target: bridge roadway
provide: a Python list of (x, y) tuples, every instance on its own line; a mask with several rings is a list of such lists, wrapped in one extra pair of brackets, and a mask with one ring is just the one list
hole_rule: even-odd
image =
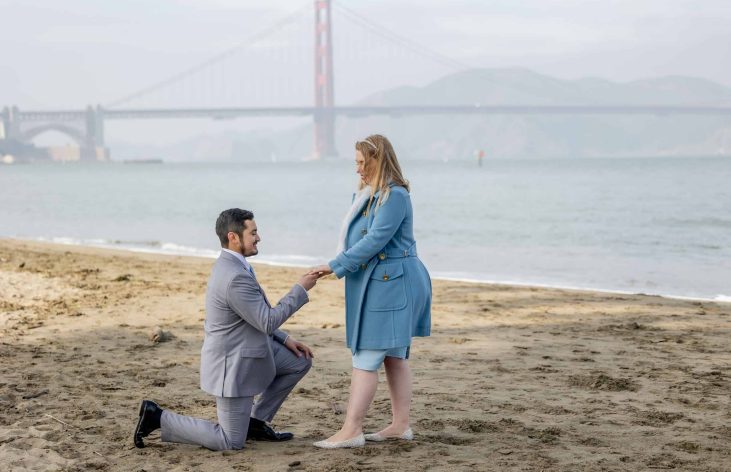
[[(226, 108), (114, 109), (96, 108), (96, 112), (101, 114), (104, 119), (182, 119), (186, 118), (207, 119), (231, 119), (250, 116), (308, 116), (329, 114), (354, 117), (377, 115), (397, 116), (420, 115), (453, 115), (457, 114), (472, 115), (493, 115), (497, 114), (528, 115), (542, 114), (553, 115), (731, 115), (731, 106), (659, 106), (648, 105), (636, 106), (612, 105), (474, 105), (451, 105), (357, 106), (315, 107), (236, 107)], [(46, 110), (34, 111), (20, 110), (18, 118), (22, 121), (30, 122), (35, 121), (56, 122), (84, 120), (88, 110)]]

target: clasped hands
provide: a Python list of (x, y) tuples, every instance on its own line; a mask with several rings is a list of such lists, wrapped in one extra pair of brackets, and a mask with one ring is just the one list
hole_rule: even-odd
[(333, 273), (332, 269), (327, 265), (321, 265), (313, 267), (312, 267), (307, 274), (308, 275), (317, 275), (318, 279), (324, 277)]
[(301, 277), (298, 283), (308, 291), (315, 286), (318, 280), (323, 277), (329, 275), (333, 272), (328, 265), (321, 265), (312, 268), (306, 273)]

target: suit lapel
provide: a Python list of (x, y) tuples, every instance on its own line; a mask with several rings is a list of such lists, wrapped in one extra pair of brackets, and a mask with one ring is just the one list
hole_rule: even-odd
[(249, 275), (253, 280), (258, 287), (265, 301), (270, 308), (272, 307), (271, 303), (269, 301), (263, 288), (259, 283), (257, 278), (249, 271), (245, 268), (243, 268), (243, 271)]
[(259, 289), (267, 305), (271, 308), (271, 304), (269, 301), (263, 288), (258, 281), (250, 271), (248, 271), (240, 260), (234, 256), (224, 251), (223, 250), (220, 257), (226, 257), (230, 261), (236, 264), (240, 269), (244, 273), (253, 280), (256, 285)]
[(269, 301), (263, 288), (258, 282), (255, 277), (254, 280), (258, 286), (262, 294), (265, 301), (270, 308), (272, 307), (271, 303)]

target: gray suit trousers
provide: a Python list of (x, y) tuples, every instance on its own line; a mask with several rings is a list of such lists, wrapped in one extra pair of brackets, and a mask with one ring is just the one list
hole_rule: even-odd
[(163, 411), (161, 419), (161, 440), (167, 442), (183, 443), (200, 445), (212, 450), (242, 449), (244, 445), (251, 417), (270, 423), (290, 392), (311, 368), (311, 361), (303, 357), (299, 358), (283, 345), (273, 341), (272, 347), (276, 368), (276, 376), (254, 405), (254, 397), (216, 397), (218, 424), (205, 420), (180, 415), (167, 410)]
[(161, 440), (167, 442), (183, 443), (200, 445), (212, 450), (220, 450), (239, 449), (243, 448), (248, 430), (249, 420), (253, 402), (253, 397), (236, 397), (230, 398), (216, 397), (218, 424), (205, 420), (180, 415), (164, 409), (161, 418)]

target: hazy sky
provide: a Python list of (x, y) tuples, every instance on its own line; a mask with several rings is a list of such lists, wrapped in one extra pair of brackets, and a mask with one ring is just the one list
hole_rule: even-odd
[[(379, 1), (339, 0), (339, 3), (411, 39), (459, 61), (479, 67), (523, 67), (565, 78), (597, 76), (618, 80), (628, 80), (658, 75), (677, 74), (699, 76), (731, 86), (731, 2), (727, 0), (422, 0), (418, 2), (398, 0)], [(202, 61), (245, 39), (253, 32), (312, 2), (293, 0), (64, 0), (0, 0), (2, 60), (0, 66), (0, 103), (17, 103), (24, 106), (64, 106), (88, 103), (104, 103)]]
[[(336, 2), (399, 34), (444, 55), (474, 67), (522, 67), (562, 78), (599, 77), (623, 81), (662, 75), (684, 75), (702, 77), (731, 87), (731, 0), (419, 0), (340, 0)], [(201, 62), (239, 43), (290, 13), (303, 8), (312, 11), (312, 1), (288, 0), (25, 0), (0, 0), (0, 105), (16, 104), (23, 108), (78, 108), (90, 103), (105, 104)], [(310, 69), (312, 60), (311, 15), (308, 11), (286, 31), (258, 44), (259, 57), (254, 52), (240, 63), (255, 63), (278, 80), (270, 92), (261, 92), (256, 71), (231, 73), (223, 66), (209, 78), (187, 84), (191, 105), (206, 103), (207, 96), (194, 97), (197, 88), (219, 88), (210, 84), (227, 77), (267, 103), (268, 94), (289, 102), (288, 96), (301, 97), (303, 104), (312, 101)], [(357, 66), (368, 51), (387, 46), (347, 20), (335, 9), (337, 97), (341, 103), (354, 101), (381, 88), (407, 83), (424, 83), (455, 70), (437, 63), (399, 53), (389, 53), (364, 75)], [(172, 104), (189, 100), (170, 92)], [(222, 100), (248, 100), (247, 96), (229, 99), (227, 94)], [(272, 78), (262, 78), (265, 84), (274, 83)]]

